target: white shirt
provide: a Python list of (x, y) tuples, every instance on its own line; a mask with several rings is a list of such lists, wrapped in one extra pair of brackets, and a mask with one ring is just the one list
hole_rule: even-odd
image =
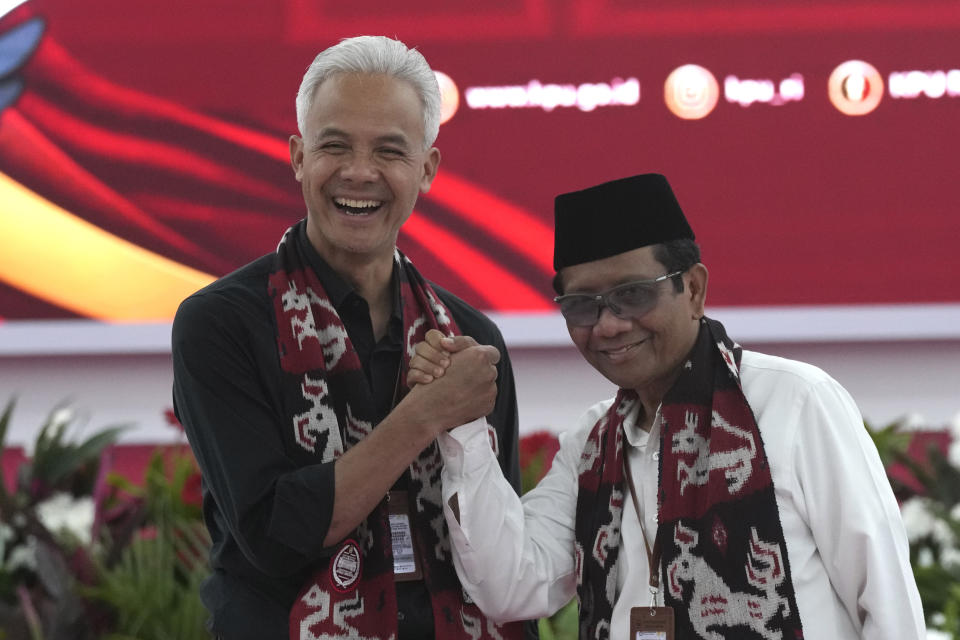
[[(771, 471), (804, 635), (810, 640), (924, 640), (926, 633), (920, 598), (909, 561), (909, 548), (898, 506), (877, 453), (853, 400), (837, 382), (815, 366), (744, 350), (741, 365), (741, 385), (758, 423)], [(439, 441), (444, 460), (442, 480), (445, 516), (449, 526), (455, 567), (466, 590), (485, 614), (499, 621), (539, 618), (553, 613), (575, 596), (574, 533), (578, 487), (578, 463), (591, 428), (613, 403), (612, 399), (594, 405), (581, 417), (576, 428), (560, 436), (561, 446), (545, 479), (520, 500), (504, 479), (489, 443), (485, 424), (479, 420), (441, 435)], [(627, 638), (630, 607), (650, 605), (648, 560), (632, 500), (625, 499), (611, 639)], [(625, 419), (629, 456), (650, 546), (656, 534), (659, 436), (659, 414), (649, 434), (636, 427), (636, 414)], [(449, 506), (456, 493), (459, 522)]]

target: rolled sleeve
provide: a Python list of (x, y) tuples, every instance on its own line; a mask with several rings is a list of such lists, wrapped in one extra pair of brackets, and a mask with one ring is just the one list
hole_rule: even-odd
[(446, 471), (451, 479), (461, 479), (472, 472), (477, 472), (492, 461), (497, 462), (489, 441), (489, 428), (487, 422), (481, 418), (446, 432), (441, 433), (438, 440)]
[(231, 320), (237, 315), (223, 312), (231, 303), (215, 295), (198, 295), (186, 300), (178, 311), (173, 327), (174, 403), (202, 473), (205, 487), (215, 502), (220, 516), (214, 525), (226, 529), (249, 562), (266, 575), (281, 576), (294, 574), (325, 552), (322, 543), (332, 515), (334, 488), (333, 463), (300, 467), (286, 454), (281, 436), (282, 420), (278, 399), (273, 397), (260, 377), (272, 370), (254, 348), (255, 339)]

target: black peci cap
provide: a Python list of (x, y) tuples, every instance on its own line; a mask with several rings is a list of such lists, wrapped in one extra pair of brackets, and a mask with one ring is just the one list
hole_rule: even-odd
[(694, 239), (694, 234), (685, 217), (666, 178), (659, 174), (643, 174), (608, 182), (582, 190), (558, 195), (555, 199), (555, 234), (554, 269), (558, 271), (565, 267), (601, 259), (646, 246), (683, 238)]

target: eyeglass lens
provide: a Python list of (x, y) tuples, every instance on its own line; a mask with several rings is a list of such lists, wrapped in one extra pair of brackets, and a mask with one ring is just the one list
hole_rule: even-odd
[(624, 318), (642, 316), (656, 306), (659, 290), (657, 283), (628, 283), (596, 296), (586, 295), (572, 295), (562, 300), (560, 306), (561, 313), (567, 321), (576, 326), (590, 326), (597, 322), (603, 307), (608, 307), (616, 316)]

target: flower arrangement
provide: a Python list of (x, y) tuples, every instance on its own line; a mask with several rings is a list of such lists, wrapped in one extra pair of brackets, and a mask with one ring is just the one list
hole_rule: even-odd
[[(108, 468), (111, 448), (125, 427), (105, 427), (83, 440), (72, 439), (79, 417), (67, 406), (55, 408), (39, 430), (31, 459), (21, 462), (9, 488), (0, 476), (0, 640), (189, 640), (207, 638), (206, 613), (199, 599), (199, 585), (208, 574), (207, 559), (210, 542), (201, 519), (200, 473), (186, 444), (157, 449), (147, 464), (140, 485)], [(910, 542), (910, 555), (926, 615), (931, 640), (960, 640), (960, 419), (947, 431), (917, 432), (906, 429), (900, 421), (882, 428), (869, 428), (898, 499)], [(528, 491), (545, 475), (559, 446), (556, 436), (545, 430), (524, 435), (519, 442), (523, 490)], [(578, 629), (576, 600), (538, 623), (542, 640), (576, 640)], [(14, 407), (12, 400), (0, 414), (0, 455), (5, 453), (5, 436)], [(168, 422), (183, 431), (172, 412), (167, 411)]]
[(910, 556), (928, 625), (928, 637), (932, 640), (960, 640), (960, 415), (949, 429), (935, 432), (910, 432), (901, 421), (876, 430), (868, 427), (881, 454), (887, 463), (888, 476), (894, 491), (901, 503), (901, 513), (910, 544)]
[[(206, 614), (199, 599), (199, 583), (206, 577), (209, 540), (200, 516), (199, 473), (187, 446), (158, 449), (147, 464), (142, 486), (108, 469), (111, 448), (125, 427), (108, 427), (79, 442), (70, 437), (76, 429), (77, 417), (67, 406), (55, 409), (39, 430), (31, 458), (19, 464), (11, 488), (0, 480), (0, 640), (146, 640), (207, 638)], [(5, 434), (15, 405), (11, 400), (0, 417), (0, 454), (5, 453)]]

